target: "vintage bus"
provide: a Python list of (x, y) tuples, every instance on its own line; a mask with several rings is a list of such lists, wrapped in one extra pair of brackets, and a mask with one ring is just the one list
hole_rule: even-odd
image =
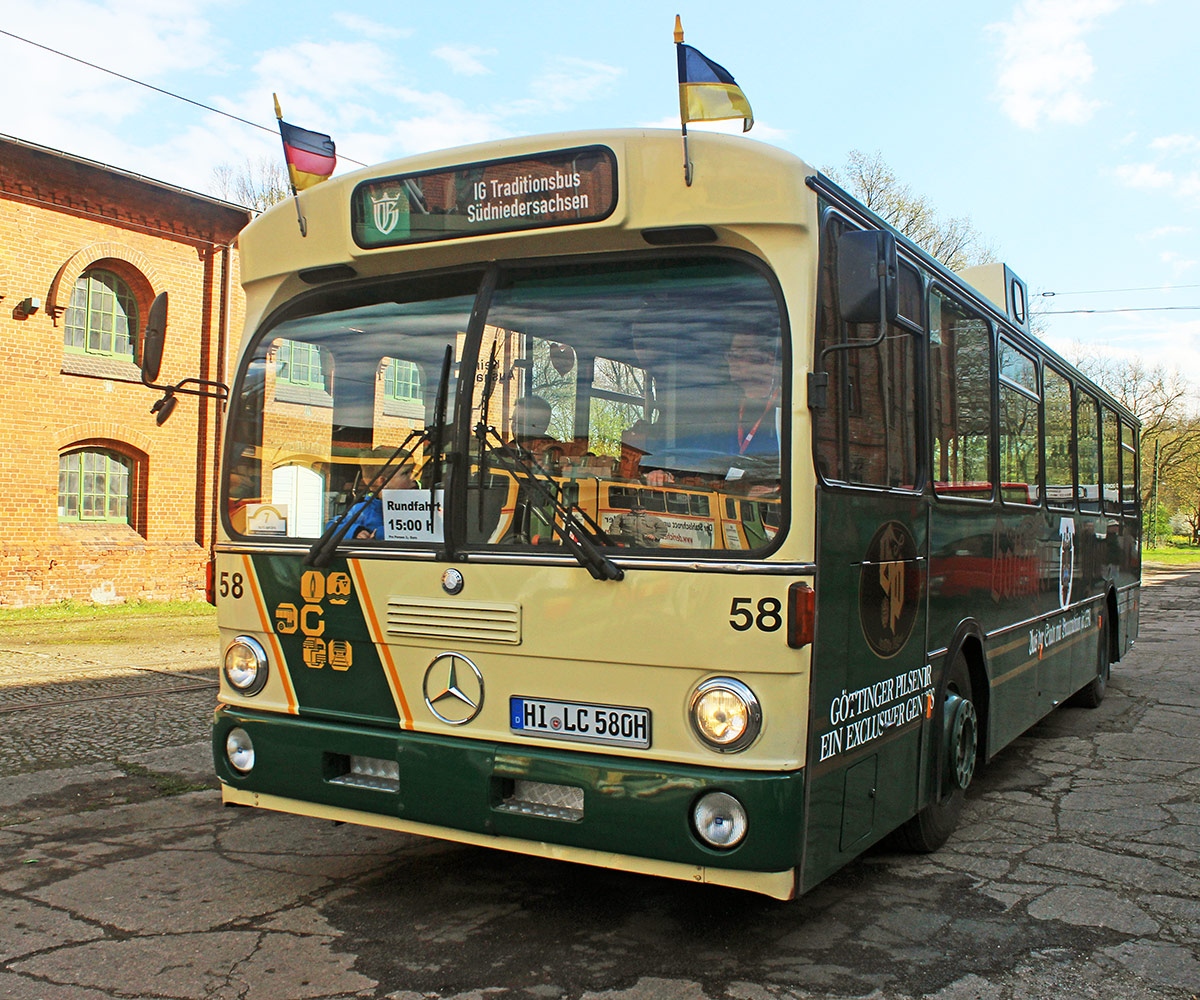
[(691, 135), (692, 178), (685, 180), (678, 133), (633, 129), (517, 139), (414, 157), (334, 178), (263, 214), (240, 237), (248, 320), (228, 404), (219, 538), (212, 573), (224, 656), (212, 744), (224, 801), (540, 856), (795, 897), (889, 834), (912, 849), (933, 851), (951, 834), (976, 767), (1068, 698), (1093, 706), (1138, 630), (1140, 529), (1136, 419), (1031, 335), (1023, 284), (1002, 264), (956, 276), (793, 155), (740, 137)]

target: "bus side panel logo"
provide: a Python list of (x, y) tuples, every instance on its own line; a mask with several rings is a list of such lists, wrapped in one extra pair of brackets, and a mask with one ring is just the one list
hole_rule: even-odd
[(889, 521), (879, 528), (871, 540), (860, 568), (859, 599), (859, 612), (862, 631), (869, 646), (880, 657), (889, 658), (899, 653), (909, 638), (915, 623), (921, 588), (920, 574), (915, 563), (917, 553), (914, 539), (906, 526), (896, 521)]
[(1060, 519), (1059, 576), (1059, 586), (1060, 608), (1066, 608), (1069, 604), (1071, 599), (1073, 586), (1075, 525), (1074, 518), (1064, 517)]

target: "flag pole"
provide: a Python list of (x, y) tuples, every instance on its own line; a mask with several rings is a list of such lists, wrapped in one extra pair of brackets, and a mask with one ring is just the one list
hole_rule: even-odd
[[(685, 181), (687, 186), (692, 186), (692, 164), (690, 159), (686, 118), (682, 101), (682, 88), (680, 91), (681, 107), (680, 111)], [(684, 40), (684, 35), (680, 15), (677, 14), (675, 19), (674, 40), (677, 47), (677, 58), (679, 83), (681, 88), (685, 80), (685, 75), (683, 62), (685, 57), (681, 46)]]
[[(292, 192), (296, 209), (298, 224), (302, 238), (306, 237), (307, 233), (306, 221), (302, 213), (298, 197), (298, 192), (292, 180), (291, 171), (289, 167), (288, 172), (289, 185)], [(274, 107), (277, 121), (282, 123), (282, 113), (277, 94), (273, 93)], [(285, 165), (288, 165), (287, 145), (283, 137), (283, 130), (280, 126), (280, 136), (285, 158)]]

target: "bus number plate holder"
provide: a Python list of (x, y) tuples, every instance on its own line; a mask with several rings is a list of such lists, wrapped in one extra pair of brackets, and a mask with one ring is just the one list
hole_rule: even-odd
[(651, 714), (648, 709), (631, 707), (569, 702), (513, 696), (510, 700), (510, 728), (512, 732), (577, 742), (642, 749), (648, 749), (651, 744)]

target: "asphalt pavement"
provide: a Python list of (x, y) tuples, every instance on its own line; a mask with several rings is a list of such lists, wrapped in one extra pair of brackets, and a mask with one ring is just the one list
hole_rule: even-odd
[(1105, 703), (1097, 710), (1062, 708), (1011, 745), (976, 777), (959, 831), (942, 850), (928, 857), (873, 851), (798, 901), (779, 903), (747, 894), (575, 866), (331, 823), (220, 806), (206, 735), (215, 695), (215, 634), (149, 629), (139, 642), (90, 644), (81, 636), (27, 644), (9, 630), (0, 640), (0, 997), (43, 1000), (141, 998), (394, 998), (398, 1000), (785, 1000), (850, 998), (964, 1000), (1195, 1000), (1200, 984), (1200, 570), (1147, 572), (1139, 648), (1115, 667)]

